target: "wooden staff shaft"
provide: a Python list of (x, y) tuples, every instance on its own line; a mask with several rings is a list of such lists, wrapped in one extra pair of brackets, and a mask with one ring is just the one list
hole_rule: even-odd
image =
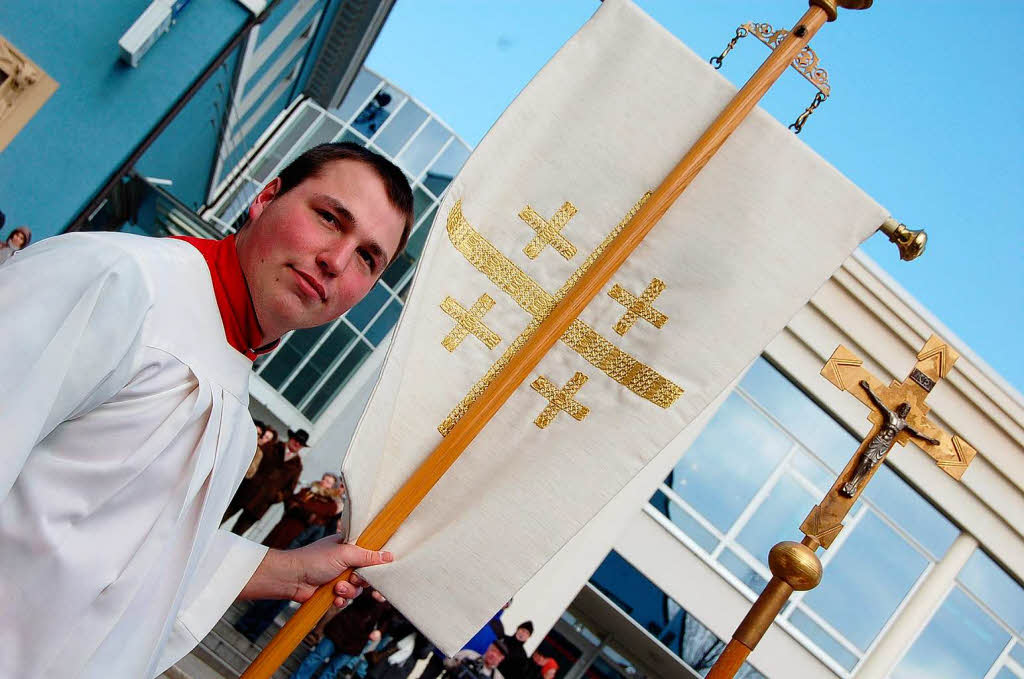
[[(408, 516), (486, 424), (526, 378), (579, 314), (608, 282), (612, 276), (788, 66), (827, 19), (826, 11), (812, 5), (781, 45), (775, 49), (639, 210), (618, 236), (542, 323), (531, 338), (472, 405), (445, 438), (360, 535), (355, 543), (371, 550), (381, 549)], [(329, 608), (333, 599), (333, 585), (351, 573), (347, 571), (335, 581), (321, 587), (296, 613), (260, 654), (243, 675), (241, 679), (268, 679)]]

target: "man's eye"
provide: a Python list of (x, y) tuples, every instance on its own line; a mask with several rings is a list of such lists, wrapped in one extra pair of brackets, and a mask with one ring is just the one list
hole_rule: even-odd
[(372, 272), (375, 265), (375, 261), (373, 257), (368, 252), (364, 250), (360, 250), (359, 253), (360, 257), (362, 257)]
[(333, 214), (328, 211), (322, 210), (317, 210), (318, 215), (327, 222), (331, 224), (336, 224), (337, 220)]

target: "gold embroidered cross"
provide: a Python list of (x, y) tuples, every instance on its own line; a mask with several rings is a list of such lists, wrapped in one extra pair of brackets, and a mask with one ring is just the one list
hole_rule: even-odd
[(589, 409), (575, 400), (574, 396), (587, 381), (588, 377), (584, 374), (577, 371), (561, 390), (544, 376), (540, 376), (531, 384), (532, 388), (550, 401), (533, 422), (540, 428), (546, 428), (554, 419), (559, 411), (564, 411), (578, 421), (582, 421), (589, 413)]
[(527, 244), (523, 251), (529, 259), (536, 259), (545, 246), (550, 245), (567, 260), (571, 259), (576, 253), (576, 247), (561, 234), (561, 230), (577, 212), (576, 206), (569, 202), (565, 202), (555, 213), (550, 220), (545, 220), (529, 205), (522, 209), (518, 216), (538, 234)]
[(481, 319), (495, 304), (494, 300), (487, 294), (482, 294), (468, 311), (450, 296), (446, 296), (440, 305), (443, 311), (456, 320), (456, 325), (442, 341), (442, 346), (453, 353), (463, 340), (471, 333), (490, 349), (494, 349), (501, 341), (500, 337), (486, 326)]
[(625, 307), (627, 311), (612, 328), (621, 336), (625, 335), (638, 319), (642, 318), (657, 328), (662, 328), (669, 318), (652, 306), (653, 301), (663, 292), (666, 287), (665, 283), (658, 278), (654, 278), (638, 299), (616, 283), (608, 293), (610, 297)]

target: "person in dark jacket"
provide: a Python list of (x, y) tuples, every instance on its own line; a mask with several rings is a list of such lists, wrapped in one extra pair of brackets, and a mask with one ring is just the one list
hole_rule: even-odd
[(314, 629), (311, 634), (318, 642), (290, 679), (311, 679), (316, 669), (326, 664), (319, 679), (335, 679), (342, 669), (353, 668), (358, 661), (362, 660), (362, 655), (375, 647), (385, 629), (391, 606), (378, 591), (368, 588), (345, 609), (330, 611)]
[(533, 621), (525, 621), (518, 626), (514, 635), (504, 635), (502, 639), (507, 649), (507, 653), (505, 658), (498, 667), (504, 679), (524, 679), (528, 666), (529, 659), (523, 645), (528, 641), (534, 630)]
[(324, 473), (320, 481), (313, 482), (309, 487), (301, 489), (290, 497), (284, 500), (285, 510), (283, 517), (263, 541), (263, 545), (276, 549), (286, 549), (309, 528), (315, 526), (324, 526), (338, 514), (338, 500), (337, 477), (331, 473)]
[(301, 451), (307, 446), (308, 434), (305, 430), (300, 429), (294, 432), (289, 429), (287, 443), (275, 442), (263, 449), (264, 454), (258, 468), (252, 478), (243, 480), (222, 519), (222, 524), (241, 509), (241, 515), (230, 531), (241, 536), (266, 513), (270, 506), (292, 495), (302, 472)]

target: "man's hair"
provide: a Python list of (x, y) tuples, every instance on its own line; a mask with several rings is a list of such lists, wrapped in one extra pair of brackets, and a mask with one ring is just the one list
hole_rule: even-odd
[(388, 198), (394, 208), (404, 216), (403, 232), (396, 251), (391, 258), (392, 263), (404, 249), (409, 239), (414, 219), (412, 190), (404, 173), (393, 163), (384, 157), (360, 145), (349, 142), (321, 144), (306, 150), (285, 167), (279, 175), (281, 186), (278, 195), (283, 195), (309, 178), (318, 176), (327, 164), (338, 161), (349, 160), (363, 163), (373, 169), (384, 184)]

